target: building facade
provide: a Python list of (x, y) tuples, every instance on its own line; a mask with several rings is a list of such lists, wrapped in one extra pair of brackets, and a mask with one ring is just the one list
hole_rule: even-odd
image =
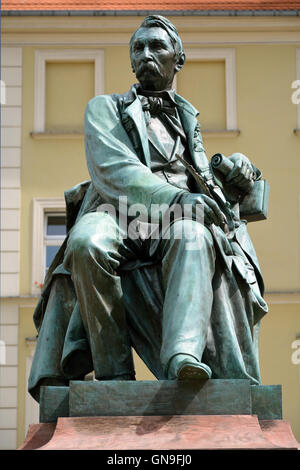
[[(38, 406), (27, 392), (27, 380), (35, 347), (36, 330), (31, 319), (47, 267), (64, 236), (64, 190), (89, 178), (85, 160), (83, 129), (83, 115), (88, 100), (97, 94), (124, 92), (136, 81), (130, 66), (128, 44), (130, 37), (148, 11), (95, 11), (92, 7), (85, 12), (59, 11), (50, 3), (48, 11), (35, 11), (35, 1), (27, 11), (16, 8), (20, 2), (2, 2), (1, 99), (1, 302), (0, 327), (0, 449), (14, 449), (22, 443), (29, 424), (38, 421)], [(242, 152), (261, 170), (271, 186), (268, 220), (249, 224), (249, 230), (258, 254), (266, 285), (266, 297), (270, 311), (262, 322), (260, 341), (262, 384), (283, 384), (283, 415), (291, 424), (295, 436), (300, 441), (300, 228), (299, 221), (300, 185), (300, 17), (295, 2), (293, 8), (274, 11), (272, 6), (266, 11), (239, 10), (238, 3), (235, 11), (205, 10), (198, 7), (188, 13), (175, 8), (164, 13), (177, 27), (187, 55), (187, 63), (174, 84), (176, 91), (197, 106), (207, 154)], [(153, 378), (136, 356), (137, 379)]]

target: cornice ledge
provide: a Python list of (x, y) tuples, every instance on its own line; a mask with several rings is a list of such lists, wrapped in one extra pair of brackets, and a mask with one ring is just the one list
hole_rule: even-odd
[(82, 131), (55, 131), (35, 132), (33, 131), (28, 134), (34, 139), (37, 140), (50, 140), (65, 139), (65, 140), (72, 139), (70, 140), (76, 139), (80, 139), (84, 138), (84, 132)]
[(235, 138), (239, 136), (241, 132), (239, 129), (227, 130), (228, 129), (214, 130), (209, 130), (201, 129), (201, 133), (204, 138)]

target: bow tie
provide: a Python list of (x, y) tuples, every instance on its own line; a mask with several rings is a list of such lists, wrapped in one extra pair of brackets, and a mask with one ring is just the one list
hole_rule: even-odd
[(150, 96), (140, 96), (140, 98), (142, 105), (143, 111), (148, 111), (151, 115), (152, 116), (157, 116), (162, 113), (164, 113), (171, 116), (175, 116), (176, 112), (175, 107), (176, 105), (171, 102), (160, 97)]

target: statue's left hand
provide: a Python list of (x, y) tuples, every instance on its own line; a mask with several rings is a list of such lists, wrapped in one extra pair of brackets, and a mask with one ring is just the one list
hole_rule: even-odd
[(234, 186), (244, 191), (244, 192), (248, 192), (252, 189), (254, 184), (255, 174), (253, 170), (253, 167), (249, 159), (244, 155), (240, 153), (235, 153), (228, 157), (234, 165), (232, 170), (230, 171), (225, 180), (226, 184)]

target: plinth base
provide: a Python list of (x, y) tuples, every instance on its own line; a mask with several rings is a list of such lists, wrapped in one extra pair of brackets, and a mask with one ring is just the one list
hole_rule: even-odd
[[(36, 432), (29, 430), (28, 437), (22, 447), (23, 450), (35, 449), (42, 450), (179, 450), (231, 450), (236, 449), (279, 450), (296, 450), (300, 448), (293, 436), (288, 423), (281, 420), (270, 420), (260, 423), (256, 415), (192, 415), (186, 416), (179, 415), (175, 416), (119, 416), (59, 418), (53, 436), (51, 437), (52, 430), (43, 428), (51, 423), (40, 424), (40, 429)], [(39, 442), (38, 436), (43, 433), (49, 435), (49, 440), (46, 444), (41, 438), (39, 447), (35, 447)]]
[(72, 381), (69, 387), (41, 386), (40, 407), (40, 424), (30, 427), (25, 441), (20, 449), (61, 450), (206, 450), (229, 449), (298, 449), (299, 445), (296, 441), (288, 423), (282, 420), (281, 397), (281, 387), (277, 385), (271, 386), (251, 386), (248, 380), (196, 380), (192, 381)]

